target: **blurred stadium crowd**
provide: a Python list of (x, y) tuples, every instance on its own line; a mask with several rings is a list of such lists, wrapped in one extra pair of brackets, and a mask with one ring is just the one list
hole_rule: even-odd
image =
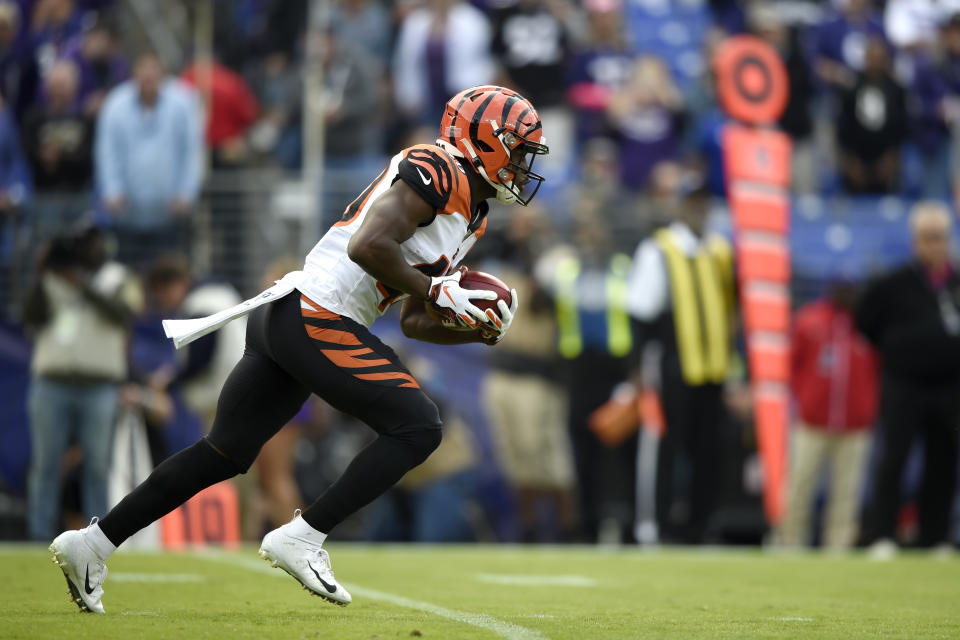
[[(493, 209), (487, 235), (470, 257), (470, 266), (496, 273), (519, 290), (524, 305), (509, 339), (496, 349), (409, 344), (390, 315), (377, 323), (379, 333), (399, 350), (446, 415), (445, 443), (429, 461), (337, 533), (343, 539), (439, 541), (759, 542), (766, 534), (747, 374), (735, 348), (729, 374), (708, 402), (707, 430), (665, 437), (676, 414), (666, 397), (644, 397), (640, 430), (601, 420), (637, 369), (649, 390), (661, 387), (656, 340), (639, 338), (632, 262), (641, 242), (672, 220), (703, 216), (709, 229), (730, 236), (719, 131), (728, 122), (714, 95), (710, 55), (726, 35), (752, 32), (776, 48), (788, 71), (791, 98), (778, 126), (793, 139), (791, 236), (795, 308), (826, 294), (835, 302), (872, 274), (911, 259), (907, 213), (919, 199), (955, 205), (960, 181), (960, 2), (928, 0), (335, 0), (311, 3), (304, 0), (1, 0), (0, 5), (0, 414), (0, 537), (51, 538), (62, 525), (105, 512), (111, 495), (121, 495), (147, 466), (195, 441), (210, 422), (220, 384), (242, 348), (242, 322), (176, 353), (161, 332), (160, 317), (205, 315), (256, 293), (264, 283), (300, 266), (299, 258), (399, 148), (433, 140), (445, 100), (464, 87), (495, 82), (518, 89), (539, 108), (551, 153), (539, 167), (548, 180), (530, 208)], [(877, 364), (858, 361), (836, 377), (842, 417), (821, 419), (828, 429), (857, 432), (857, 442), (837, 448), (805, 441), (815, 463), (829, 455), (842, 474), (846, 505), (821, 505), (817, 463), (789, 489), (816, 507), (787, 513), (782, 540), (804, 545), (815, 523), (828, 522), (821, 542), (840, 548), (890, 535), (859, 524), (876, 491)], [(325, 405), (311, 402), (264, 450), (253, 478), (241, 480), (245, 535), (255, 537), (327, 486), (371, 434)], [(894, 505), (901, 540), (921, 539), (926, 489), (921, 449), (902, 460), (904, 507)], [(798, 405), (823, 403), (823, 397), (798, 387)], [(951, 477), (936, 482), (956, 486), (956, 446)], [(864, 340), (850, 328), (843, 340)]]

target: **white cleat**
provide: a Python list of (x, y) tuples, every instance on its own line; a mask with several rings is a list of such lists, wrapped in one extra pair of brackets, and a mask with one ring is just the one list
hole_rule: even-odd
[(351, 602), (352, 598), (345, 588), (337, 582), (332, 571), (328, 553), (314, 544), (288, 535), (279, 528), (270, 532), (264, 537), (258, 554), (273, 566), (282, 569), (299, 582), (309, 592), (339, 606), (345, 606)]
[[(53, 553), (53, 562), (59, 565), (66, 579), (71, 599), (84, 612), (105, 613), (101, 600), (103, 593), (102, 585), (107, 575), (107, 568), (89, 545), (85, 539), (87, 528), (77, 530), (66, 531), (55, 538), (48, 549)], [(91, 525), (98, 520), (94, 518)]]

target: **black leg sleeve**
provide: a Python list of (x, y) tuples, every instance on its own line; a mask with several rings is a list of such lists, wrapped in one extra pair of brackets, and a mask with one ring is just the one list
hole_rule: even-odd
[(324, 492), (302, 515), (307, 524), (326, 534), (347, 517), (392, 487), (405, 473), (425, 460), (441, 441), (441, 430), (436, 424), (423, 427), (414, 427), (382, 434), (356, 456), (339, 479)]
[(239, 474), (239, 470), (236, 464), (216, 451), (204, 438), (169, 458), (156, 467), (149, 477), (110, 511), (100, 522), (101, 529), (109, 540), (117, 546), (138, 531), (171, 511), (205, 488)]

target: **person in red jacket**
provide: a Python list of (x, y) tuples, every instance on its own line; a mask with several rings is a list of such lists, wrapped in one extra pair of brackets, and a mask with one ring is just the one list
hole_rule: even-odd
[[(212, 151), (214, 166), (235, 166), (243, 163), (248, 155), (245, 139), (247, 132), (258, 120), (260, 109), (257, 100), (242, 76), (213, 60), (197, 59), (181, 75), (181, 80), (193, 87), (204, 97), (207, 108), (207, 121), (206, 142)], [(208, 72), (209, 86), (204, 78)]]
[(878, 362), (873, 349), (855, 328), (852, 316), (855, 288), (851, 282), (838, 282), (833, 285), (826, 297), (801, 307), (795, 315), (791, 344), (791, 385), (797, 408), (798, 418), (792, 444), (787, 507), (780, 533), (784, 546), (799, 546), (806, 543), (810, 527), (810, 514), (818, 486), (819, 472), (824, 463), (829, 462), (829, 490), (825, 513), (824, 546), (833, 549), (847, 549), (854, 543), (857, 533), (857, 509), (861, 492), (870, 434), (877, 412)]
[[(256, 123), (260, 112), (259, 104), (242, 76), (214, 60), (200, 56), (180, 76), (181, 80), (197, 90), (206, 109), (206, 143), (211, 152), (211, 163), (214, 170), (240, 168), (250, 159), (247, 137), (248, 130)], [(237, 209), (228, 199), (212, 198), (210, 211), (213, 252), (211, 272), (238, 287), (249, 277), (243, 239), (247, 237), (246, 220), (237, 214)]]

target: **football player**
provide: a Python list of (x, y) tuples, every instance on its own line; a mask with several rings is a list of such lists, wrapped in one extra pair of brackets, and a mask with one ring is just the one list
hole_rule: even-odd
[(296, 414), (311, 392), (366, 423), (379, 434), (377, 439), (357, 455), (340, 478), (301, 513), (263, 538), (260, 555), (295, 578), (312, 593), (344, 606), (352, 597), (335, 578), (323, 542), (337, 524), (387, 490), (438, 446), (441, 438), (439, 411), (395, 353), (367, 329), (392, 304), (402, 300), (401, 323), (407, 337), (440, 344), (497, 343), (509, 328), (518, 303), (515, 291), (510, 306), (500, 299), (496, 311), (482, 311), (470, 301), (497, 299), (495, 292), (460, 288), (461, 271), (456, 268), (486, 229), (487, 199), (527, 205), (544, 179), (531, 170), (536, 156), (548, 153), (538, 113), (532, 104), (514, 91), (493, 85), (462, 90), (447, 103), (437, 144), (413, 146), (399, 153), (310, 251), (294, 291), (250, 313), (244, 353), (222, 388), (214, 423), (208, 436), (161, 463), (150, 476), (98, 522), (57, 536), (50, 548), (81, 611), (101, 612), (107, 558), (127, 538), (205, 488), (249, 469), (263, 444)]

